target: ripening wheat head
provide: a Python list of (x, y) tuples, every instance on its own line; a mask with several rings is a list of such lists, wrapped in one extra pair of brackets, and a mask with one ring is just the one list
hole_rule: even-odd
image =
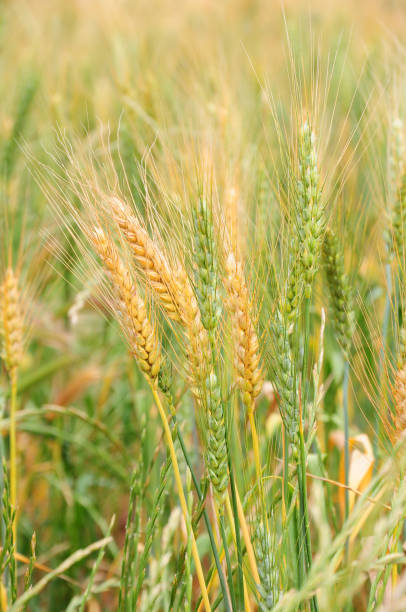
[(225, 265), (226, 271), (224, 282), (227, 291), (229, 308), (231, 315), (235, 358), (234, 358), (237, 381), (244, 403), (250, 407), (260, 392), (262, 385), (262, 374), (260, 366), (260, 357), (258, 340), (250, 312), (250, 302), (241, 262), (237, 261), (234, 253), (230, 252), (227, 257)]
[(108, 199), (112, 214), (131, 250), (134, 257), (167, 315), (174, 320), (180, 321), (179, 287), (172, 270), (166, 258), (156, 243), (149, 235), (145, 228), (129, 206), (117, 197)]
[(0, 326), (0, 333), (2, 340), (2, 356), (9, 374), (13, 373), (17, 369), (21, 362), (23, 355), (23, 317), (20, 292), (18, 285), (18, 279), (12, 268), (8, 267), (5, 273), (3, 281), (0, 288), (0, 315), (1, 319)]
[(140, 296), (129, 271), (124, 264), (113, 241), (107, 235), (101, 227), (96, 226), (90, 234), (91, 243), (99, 255), (110, 278), (117, 301), (116, 313), (120, 324), (129, 342), (132, 351), (141, 369), (149, 380), (154, 382), (159, 372), (160, 364), (160, 349), (156, 331), (148, 316), (146, 307), (143, 300)]

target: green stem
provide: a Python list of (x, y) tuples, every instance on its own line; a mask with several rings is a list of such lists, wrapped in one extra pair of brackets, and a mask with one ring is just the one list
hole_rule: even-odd
[[(344, 431), (344, 458), (345, 500), (345, 520), (347, 520), (349, 515), (349, 460), (349, 427), (348, 404), (349, 376), (349, 361), (346, 360), (344, 371), (343, 390), (343, 409)], [(348, 560), (348, 539), (346, 542), (346, 555)]]
[(231, 494), (232, 506), (234, 521), (238, 564), (237, 573), (237, 598), (239, 602), (244, 595), (243, 577), (242, 564), (242, 552), (239, 521), (236, 497), (236, 492), (235, 481), (233, 472), (231, 468), (231, 460), (230, 453), (228, 458), (229, 464), (229, 470), (230, 478)]
[[(378, 387), (379, 393), (383, 388), (382, 381), (384, 370), (384, 361), (387, 348), (389, 324), (393, 288), (392, 285), (392, 272), (390, 263), (386, 263), (385, 268), (386, 279), (387, 287), (382, 328), (382, 344), (379, 355), (378, 378)], [(379, 444), (381, 425), (381, 411), (375, 410), (374, 426), (373, 447), (375, 461), (374, 462), (374, 471), (377, 472), (379, 457)]]
[(230, 560), (229, 549), (226, 534), (225, 527), (224, 514), (222, 513), (219, 517), (220, 532), (222, 538), (227, 567), (228, 581), (230, 596), (231, 596), (232, 610), (238, 610), (235, 596), (233, 582), (231, 562)]
[[(303, 533), (306, 567), (306, 574), (307, 574), (312, 564), (312, 555), (310, 531), (310, 526), (308, 509), (307, 494), (306, 467), (306, 454), (302, 427), (299, 428), (299, 447), (298, 476), (301, 522)], [(311, 600), (311, 608), (314, 612), (318, 612), (318, 603), (316, 595), (314, 595)]]
[(11, 389), (10, 416), (9, 444), (10, 442), (10, 500), (12, 508), (15, 513), (12, 527), (13, 533), (13, 543), (16, 551), (17, 549), (17, 461), (16, 438), (16, 422), (17, 400), (17, 371), (15, 367), (10, 371)]
[[(232, 612), (227, 592), (227, 588), (217, 549), (213, 532), (206, 508), (203, 508), (203, 516), (208, 533), (219, 578), (226, 612)], [(176, 427), (176, 418), (172, 412), (172, 417), (174, 421), (174, 425), (176, 428), (176, 434), (178, 439), (187, 465), (190, 471), (195, 489), (199, 499), (199, 501), (203, 501), (203, 497), (200, 486), (195, 474), (181, 433), (178, 427)]]
[[(309, 352), (310, 326), (310, 314), (311, 298), (306, 296), (304, 305), (303, 354), (303, 361), (301, 382), (302, 390), (302, 409), (300, 412), (299, 432), (298, 465), (297, 463), (300, 509), (300, 513), (301, 531), (303, 539), (303, 546), (305, 557), (305, 575), (307, 575), (312, 564), (311, 538), (310, 533), (310, 525), (308, 511), (306, 469), (307, 460), (306, 455), (303, 427), (303, 423), (306, 419), (306, 407), (308, 392), (308, 386), (307, 375)], [(310, 601), (311, 611), (318, 612), (318, 602), (315, 594)]]

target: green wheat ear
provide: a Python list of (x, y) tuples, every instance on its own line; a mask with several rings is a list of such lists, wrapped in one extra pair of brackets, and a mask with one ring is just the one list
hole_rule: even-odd
[(393, 254), (403, 257), (404, 255), (404, 249), (406, 233), (406, 174), (403, 174), (394, 202), (392, 213), (392, 242)]
[(269, 530), (262, 520), (259, 520), (255, 530), (255, 551), (260, 582), (258, 589), (261, 599), (259, 602), (259, 608), (261, 612), (270, 612), (277, 603), (281, 595), (279, 569), (275, 553), (276, 544), (275, 539), (275, 534), (271, 534)]
[(304, 291), (307, 298), (311, 296), (313, 280), (319, 266), (319, 261), (325, 224), (324, 208), (321, 202), (321, 194), (317, 153), (315, 145), (315, 135), (307, 121), (301, 127), (299, 145), (299, 176), (297, 184), (297, 226), (300, 251), (301, 264), (304, 276)]
[(296, 185), (295, 219), (291, 232), (289, 254), (289, 265), (285, 300), (282, 311), (287, 317), (290, 322), (297, 320), (300, 312), (300, 306), (303, 296), (310, 299), (312, 291), (313, 279), (318, 269), (325, 225), (324, 207), (321, 201), (321, 192), (317, 153), (315, 145), (315, 134), (306, 120), (300, 131), (298, 160), (299, 164), (299, 172)]
[(206, 441), (206, 462), (209, 475), (219, 507), (222, 507), (229, 479), (226, 437), (223, 402), (221, 395), (221, 390), (218, 376), (215, 371), (218, 357), (216, 343), (217, 329), (221, 314), (221, 305), (219, 297), (219, 267), (217, 261), (212, 212), (204, 199), (200, 199), (197, 206), (193, 211), (194, 235), (194, 257), (196, 266), (195, 287), (197, 299), (201, 315), (201, 321), (208, 334), (210, 342), (210, 349), (209, 354), (203, 356), (207, 361), (207, 375), (200, 390), (200, 400), (205, 412), (207, 428)]
[(208, 333), (213, 348), (215, 341), (215, 334), (221, 314), (221, 305), (219, 293), (219, 269), (216, 254), (216, 248), (214, 234), (212, 211), (203, 198), (200, 198), (197, 207), (193, 211), (194, 235), (194, 245), (195, 249), (194, 254), (196, 266), (195, 283), (195, 288), (201, 315), (202, 323)]
[(293, 358), (289, 341), (287, 325), (280, 311), (278, 309), (272, 328), (275, 345), (275, 354), (276, 364), (275, 371), (277, 388), (280, 398), (280, 411), (289, 441), (294, 443), (297, 438), (299, 429), (299, 414), (296, 395), (297, 393)]
[(404, 126), (402, 120), (398, 118), (393, 121), (392, 126), (391, 144), (389, 158), (389, 183), (388, 187), (389, 209), (389, 225), (384, 234), (389, 259), (391, 260), (395, 255), (403, 252), (403, 244), (406, 221), (405, 217), (406, 209), (406, 179), (404, 157), (404, 139), (403, 132)]
[(344, 267), (344, 257), (342, 249), (337, 237), (331, 230), (327, 230), (324, 238), (323, 247), (323, 256), (325, 267), (327, 281), (329, 288), (331, 305), (333, 312), (333, 323), (335, 328), (337, 339), (345, 354), (348, 356), (351, 346), (354, 327), (354, 318), (352, 292), (350, 286)]

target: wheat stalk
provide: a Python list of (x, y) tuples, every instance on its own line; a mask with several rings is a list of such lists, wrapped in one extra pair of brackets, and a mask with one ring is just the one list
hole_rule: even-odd
[[(4, 280), (0, 288), (0, 332), (2, 339), (2, 355), (10, 378), (11, 388), (9, 441), (10, 439), (10, 499), (12, 507), (16, 510), (17, 498), (17, 458), (16, 435), (17, 389), (17, 372), (23, 356), (23, 316), (21, 304), (21, 298), (18, 286), (18, 279), (11, 267), (7, 267)], [(17, 519), (15, 513), (12, 526), (14, 546), (17, 546)]]

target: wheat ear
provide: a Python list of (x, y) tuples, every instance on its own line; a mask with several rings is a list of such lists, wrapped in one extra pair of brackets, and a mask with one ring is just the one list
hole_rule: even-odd
[(226, 260), (226, 273), (224, 282), (228, 297), (228, 302), (232, 323), (234, 351), (234, 360), (237, 384), (240, 390), (243, 401), (246, 406), (251, 427), (257, 478), (261, 484), (261, 468), (259, 443), (254, 414), (255, 400), (262, 388), (262, 374), (260, 366), (260, 360), (258, 338), (251, 318), (249, 296), (241, 263), (237, 261), (234, 253), (230, 252)]
[(119, 321), (128, 339), (132, 351), (141, 369), (149, 380), (155, 381), (160, 367), (160, 349), (156, 332), (147, 315), (147, 311), (144, 302), (138, 293), (129, 271), (123, 263), (114, 242), (108, 237), (101, 227), (95, 227), (90, 235), (91, 241), (99, 255), (111, 279), (118, 301)]
[(300, 246), (300, 256), (304, 277), (304, 285), (305, 295), (308, 299), (311, 295), (313, 279), (318, 268), (322, 242), (322, 236), (325, 225), (324, 208), (321, 202), (321, 194), (317, 153), (315, 145), (315, 135), (307, 121), (302, 126), (300, 133), (299, 146), (299, 176), (297, 184), (297, 227)]
[(397, 370), (395, 374), (393, 387), (394, 409), (393, 421), (394, 427), (394, 436), (396, 439), (400, 437), (406, 428), (406, 330), (403, 326), (400, 330), (400, 336), (399, 340), (400, 344), (397, 362)]
[(395, 375), (393, 395), (394, 397), (394, 419), (395, 437), (398, 438), (406, 430), (406, 361), (397, 371)]
[(280, 584), (279, 569), (275, 555), (276, 544), (275, 539), (275, 535), (270, 533), (268, 527), (267, 522), (262, 522), (259, 518), (255, 531), (255, 536), (254, 540), (258, 571), (260, 579), (260, 584), (258, 588), (262, 599), (259, 603), (259, 610), (262, 612), (269, 612), (274, 608), (280, 597)]
[(199, 306), (194, 291), (184, 268), (179, 266), (176, 272), (177, 285), (179, 290), (179, 309), (181, 321), (185, 332), (187, 343), (186, 351), (188, 359), (192, 389), (195, 395), (199, 396), (199, 389), (207, 375), (208, 371), (207, 356), (209, 349), (209, 337), (207, 332), (202, 323)]
[(164, 255), (156, 245), (129, 206), (116, 197), (110, 199), (110, 205), (115, 219), (119, 227), (131, 249), (134, 257), (140, 268), (144, 273), (150, 285), (160, 302), (166, 313), (172, 320), (180, 320), (178, 299), (179, 295), (177, 283), (172, 271)]
[(259, 344), (251, 316), (249, 296), (241, 263), (237, 261), (234, 253), (229, 253), (226, 262), (226, 275), (224, 281), (228, 297), (228, 304), (231, 315), (234, 344), (235, 361), (235, 368), (237, 376), (237, 382), (244, 402), (247, 407), (252, 406), (262, 387), (262, 372), (260, 366)]
[(280, 398), (280, 411), (289, 441), (295, 451), (299, 430), (299, 410), (297, 404), (297, 387), (293, 357), (290, 346), (288, 335), (287, 323), (280, 310), (277, 310), (275, 316), (272, 328), (275, 345), (275, 352), (276, 366), (275, 371), (277, 388)]
[(326, 274), (330, 295), (330, 299), (333, 311), (333, 323), (336, 331), (337, 339), (343, 350), (344, 354), (348, 357), (352, 341), (354, 316), (352, 304), (352, 295), (350, 285), (344, 269), (344, 255), (338, 239), (331, 230), (327, 230), (324, 238), (323, 247), (323, 256), (326, 270)]
[(1, 322), (0, 331), (2, 339), (2, 357), (5, 363), (7, 370), (10, 374), (19, 367), (23, 354), (23, 320), (21, 306), (21, 300), (18, 285), (18, 280), (10, 266), (6, 271), (4, 279), (0, 289), (0, 302)]

